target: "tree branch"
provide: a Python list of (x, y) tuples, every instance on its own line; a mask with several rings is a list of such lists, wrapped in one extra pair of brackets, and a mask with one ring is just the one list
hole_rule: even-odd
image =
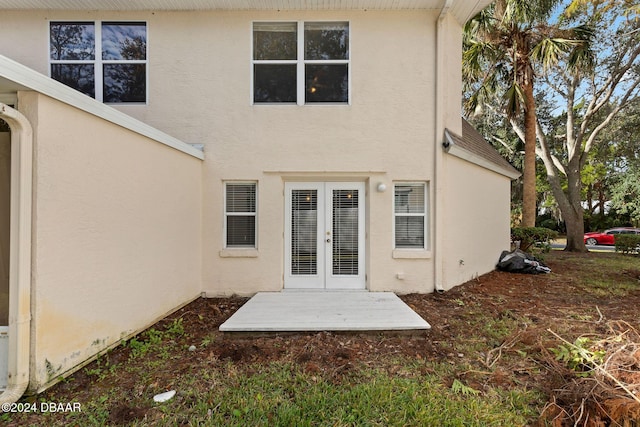
[(581, 154), (580, 163), (581, 168), (586, 163), (588, 155), (594, 144), (596, 139), (601, 131), (611, 122), (616, 115), (628, 105), (631, 98), (636, 95), (636, 90), (640, 85), (640, 78), (637, 78), (635, 82), (626, 92), (619, 101), (618, 104), (597, 127), (596, 126), (587, 139)]

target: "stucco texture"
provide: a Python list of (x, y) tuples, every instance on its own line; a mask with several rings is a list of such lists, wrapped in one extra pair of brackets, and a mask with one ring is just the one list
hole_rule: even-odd
[[(204, 144), (205, 158), (202, 174), (202, 290), (209, 296), (240, 294), (248, 296), (258, 291), (277, 291), (283, 289), (285, 216), (283, 189), (287, 181), (356, 181), (366, 183), (366, 289), (395, 291), (399, 293), (430, 292), (435, 288), (434, 277), (440, 277), (449, 286), (480, 271), (492, 269), (495, 262), (482, 254), (475, 264), (465, 252), (465, 268), (450, 267), (447, 260), (458, 256), (459, 247), (451, 245), (449, 236), (459, 232), (459, 220), (475, 226), (485, 219), (475, 203), (463, 201), (466, 187), (448, 181), (466, 176), (473, 178), (471, 200), (490, 192), (494, 180), (508, 198), (508, 179), (475, 171), (476, 166), (443, 160), (441, 146), (445, 128), (460, 132), (461, 54), (461, 25), (450, 15), (438, 21), (438, 10), (372, 11), (234, 11), (162, 12), (55, 11), (3, 12), (0, 24), (0, 52), (48, 75), (48, 27), (50, 21), (93, 20), (97, 21), (140, 20), (148, 24), (148, 103), (144, 105), (119, 105), (115, 108), (186, 142)], [(349, 21), (350, 51), (350, 103), (345, 105), (253, 105), (251, 92), (252, 70), (252, 23), (256, 21)], [(424, 251), (395, 251), (393, 239), (393, 186), (394, 182), (420, 182), (428, 184), (428, 242)], [(257, 246), (256, 250), (229, 250), (224, 248), (224, 183), (228, 181), (251, 181), (258, 184)], [(501, 218), (497, 240), (504, 244), (509, 208), (500, 195), (500, 203), (487, 207)], [(475, 206), (461, 214), (456, 211), (457, 204)], [(436, 164), (440, 161), (442, 179), (437, 183)], [(20, 44), (10, 42), (16, 34), (24, 34)], [(483, 239), (467, 245), (484, 245), (485, 236), (469, 234)], [(387, 185), (386, 193), (376, 191), (379, 183)], [(436, 271), (433, 263), (443, 261)]]
[(19, 93), (19, 104), (34, 128), (34, 180), (32, 314), (32, 370), (31, 389), (40, 387), (87, 358), (150, 324), (158, 318), (199, 295), (201, 280), (201, 161), (52, 99), (32, 92)]
[(443, 288), (448, 289), (493, 270), (502, 251), (509, 249), (510, 235), (510, 180), (504, 176), (450, 155), (445, 155), (446, 173), (444, 177), (444, 183), (446, 195), (444, 203), (445, 219), (443, 277)]
[[(20, 33), (29, 34), (18, 47), (0, 38), (0, 51), (47, 75), (48, 21), (61, 20), (146, 20), (148, 31), (148, 105), (121, 105), (116, 108), (186, 142), (204, 144), (205, 156), (203, 173), (202, 284), (207, 295), (251, 294), (265, 290), (283, 289), (285, 215), (283, 192), (285, 181), (356, 181), (366, 183), (366, 268), (368, 290), (393, 290), (401, 293), (433, 291), (433, 263), (428, 248), (419, 256), (398, 256), (393, 249), (393, 182), (434, 182), (433, 154), (441, 142), (437, 130), (459, 127), (458, 100), (453, 111), (441, 118), (444, 122), (436, 127), (436, 41), (437, 11), (348, 11), (108, 12), (31, 11), (3, 13), (0, 22), (21, 27)], [(256, 21), (349, 21), (350, 48), (350, 103), (346, 105), (252, 105), (252, 23)], [(224, 210), (222, 204), (225, 180), (255, 181), (258, 185), (258, 248), (254, 251), (229, 251), (224, 248)], [(447, 19), (443, 45), (450, 62), (458, 64), (460, 25), (453, 19)], [(459, 99), (459, 72), (455, 72), (438, 84)], [(383, 182), (389, 190), (381, 194), (374, 190)]]

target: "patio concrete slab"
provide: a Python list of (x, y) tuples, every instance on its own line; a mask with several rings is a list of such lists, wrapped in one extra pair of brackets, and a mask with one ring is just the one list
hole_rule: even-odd
[(218, 328), (224, 332), (287, 332), (310, 331), (405, 331), (430, 329), (430, 325), (401, 300), (398, 296), (390, 292), (342, 291), (286, 291), (282, 292), (262, 292), (255, 295)]

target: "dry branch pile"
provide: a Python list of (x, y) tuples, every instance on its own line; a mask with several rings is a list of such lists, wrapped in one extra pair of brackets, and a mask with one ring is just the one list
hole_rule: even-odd
[(579, 342), (590, 342), (587, 349), (558, 337), (563, 341), (564, 348), (570, 347), (575, 357), (572, 361), (581, 360), (570, 368), (568, 364), (550, 352), (546, 352), (546, 361), (556, 375), (555, 388), (549, 392), (552, 398), (545, 408), (540, 419), (540, 425), (600, 427), (609, 426), (636, 427), (640, 426), (640, 333), (628, 323), (622, 321), (608, 322), (609, 333), (607, 337), (596, 341), (592, 339)]

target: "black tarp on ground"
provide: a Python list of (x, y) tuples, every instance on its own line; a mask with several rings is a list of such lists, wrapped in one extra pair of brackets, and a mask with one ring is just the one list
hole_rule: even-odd
[(550, 273), (551, 271), (546, 265), (531, 255), (524, 252), (518, 249), (514, 251), (503, 251), (496, 266), (498, 270), (517, 273), (532, 274)]

